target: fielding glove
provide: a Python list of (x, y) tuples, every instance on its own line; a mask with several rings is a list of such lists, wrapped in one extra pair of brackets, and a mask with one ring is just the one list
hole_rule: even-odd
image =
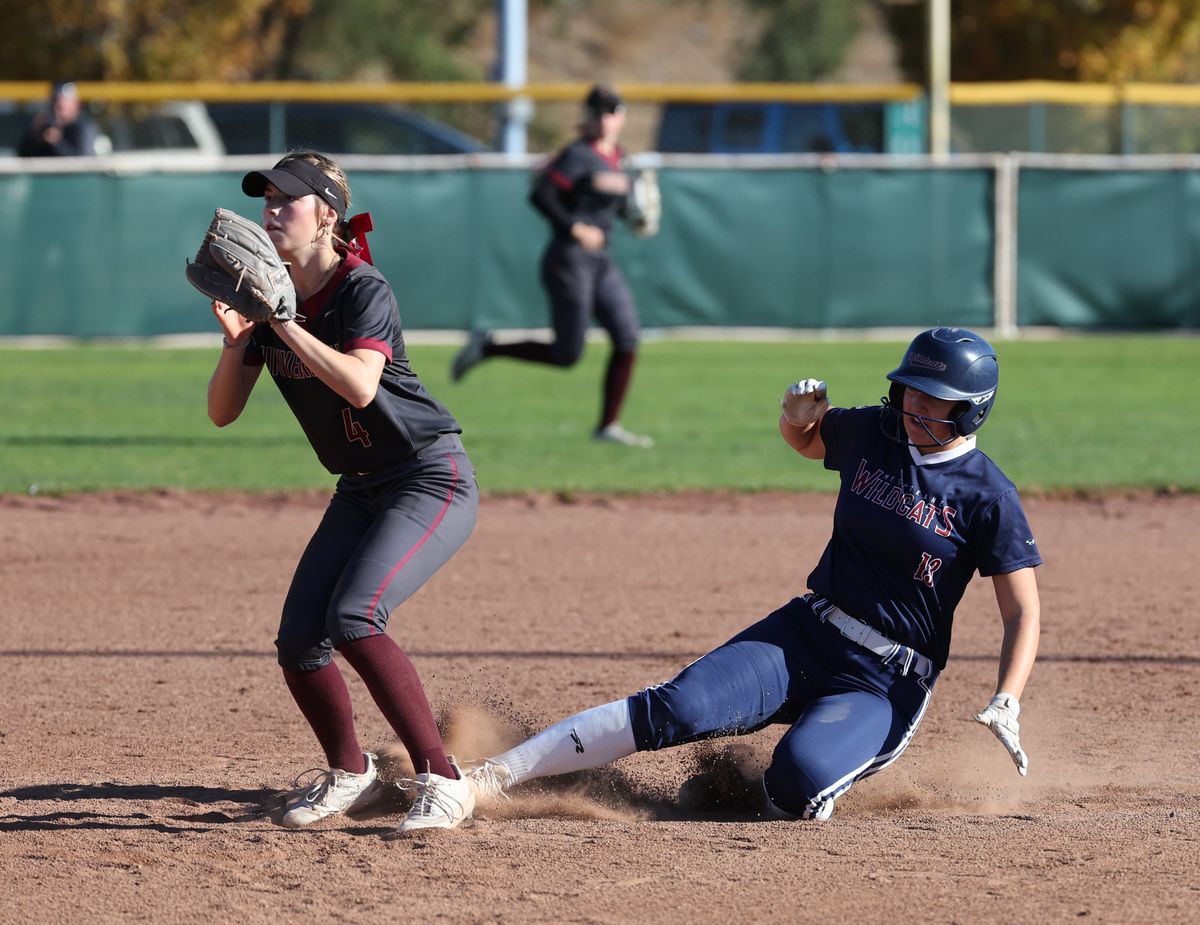
[(297, 317), (297, 297), (287, 268), (264, 229), (256, 223), (228, 210), (218, 208), (203, 240), (195, 261), (186, 265), (187, 280), (201, 292), (232, 307), (248, 320), (257, 323), (269, 323), (274, 320), (291, 320)]

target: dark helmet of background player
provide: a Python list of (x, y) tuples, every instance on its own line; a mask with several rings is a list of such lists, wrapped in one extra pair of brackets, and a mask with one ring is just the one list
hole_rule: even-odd
[[(995, 402), (999, 379), (998, 359), (992, 346), (978, 334), (963, 328), (939, 327), (922, 332), (909, 345), (899, 366), (886, 375), (891, 384), (885, 407), (901, 413), (904, 389), (910, 387), (936, 398), (958, 402), (947, 422), (953, 425), (956, 436), (966, 436), (978, 430), (987, 418)], [(903, 426), (897, 417), (894, 423), (899, 427), (888, 427), (885, 414), (884, 433), (902, 441)]]
[(584, 115), (587, 120), (598, 119), (601, 115), (625, 111), (624, 103), (616, 92), (612, 88), (602, 85), (596, 85), (590, 91), (584, 101)]

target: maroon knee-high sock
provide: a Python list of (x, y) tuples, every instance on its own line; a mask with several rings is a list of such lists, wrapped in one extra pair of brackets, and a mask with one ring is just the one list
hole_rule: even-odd
[(312, 729), (325, 753), (330, 768), (335, 768), (354, 773), (363, 773), (366, 769), (366, 761), (356, 735), (351, 700), (343, 677), (337, 666), (332, 662), (320, 669), (308, 672), (282, 669), (289, 690)]
[(408, 751), (415, 769), (419, 773), (427, 771), (452, 779), (458, 777), (447, 759), (432, 710), (415, 668), (405, 652), (388, 636), (382, 634), (355, 640), (340, 647), (341, 653), (362, 678), (377, 705)]
[(631, 380), (636, 354), (632, 352), (626, 352), (614, 350), (610, 357), (605, 376), (604, 385), (602, 415), (598, 430), (602, 429), (617, 421)]

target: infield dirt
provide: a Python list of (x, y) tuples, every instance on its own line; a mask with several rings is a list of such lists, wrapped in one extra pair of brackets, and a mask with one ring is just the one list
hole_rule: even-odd
[[(1200, 567), (1200, 497), (1027, 498), (1025, 502), (1044, 556), (1042, 653), (1023, 701), (1022, 730), (1032, 769), (1022, 780), (992, 735), (968, 719), (991, 695), (1001, 628), (988, 581), (975, 581), (958, 612), (951, 660), (913, 744), (896, 765), (852, 789), (828, 824), (764, 821), (737, 771), (761, 771), (782, 728), (735, 740), (637, 756), (571, 781), (528, 785), (460, 830), (389, 840), (404, 801), (396, 789), (376, 811), (294, 832), (276, 826), (278, 794), (321, 758), (275, 667), (272, 644), (279, 606), (300, 553), (324, 507), (323, 495), (163, 494), (1, 499), (0, 922), (291, 922), (380, 917), (403, 922), (1193, 922), (1200, 919)], [(691, 495), (608, 499), (484, 498), (476, 534), (453, 561), (393, 616), (389, 633), (414, 656), (454, 751), (469, 762), (578, 709), (620, 697), (661, 679), (796, 594), (827, 540), (834, 498), (805, 495)], [(393, 755), (392, 736), (356, 677), (347, 671), (364, 745)], [(680, 787), (701, 771), (709, 787)]]

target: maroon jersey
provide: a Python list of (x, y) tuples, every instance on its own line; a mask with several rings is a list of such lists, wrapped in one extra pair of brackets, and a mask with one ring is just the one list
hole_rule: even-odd
[(398, 307), (390, 286), (377, 269), (352, 254), (342, 252), (343, 260), (335, 275), (322, 289), (298, 305), (304, 329), (341, 353), (364, 348), (381, 352), (387, 358), (375, 398), (366, 408), (357, 409), (323, 383), (267, 325), (256, 325), (244, 361), (248, 365), (265, 365), (299, 422), (322, 464), (333, 474), (378, 471), (405, 460), (446, 433), (461, 433), (461, 427), (447, 409), (429, 394), (412, 369), (406, 354)]

